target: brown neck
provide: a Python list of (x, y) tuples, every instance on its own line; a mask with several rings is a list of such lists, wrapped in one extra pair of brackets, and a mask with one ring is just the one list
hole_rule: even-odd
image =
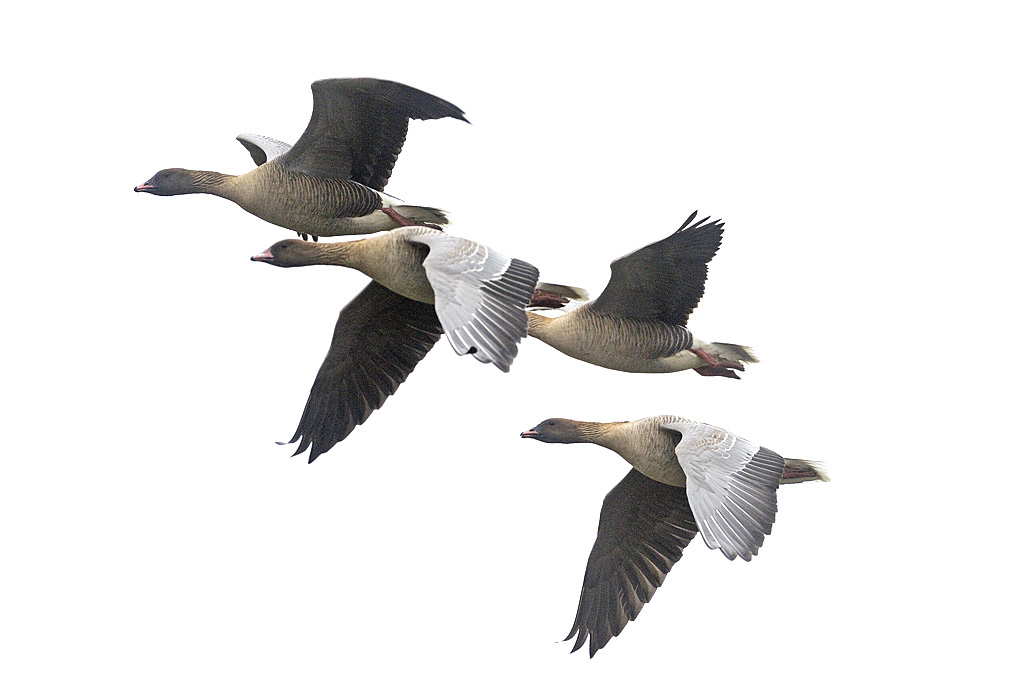
[(231, 183), (229, 182), (237, 176), (235, 176), (212, 171), (193, 171), (191, 176), (192, 182), (190, 193), (203, 193), (226, 197), (230, 194)]
[(578, 432), (579, 442), (592, 443), (609, 448), (611, 448), (612, 440), (616, 426), (625, 423), (619, 422), (608, 423), (602, 422), (597, 422), (575, 421)]
[(361, 270), (361, 250), (360, 246), (363, 240), (352, 241), (309, 243), (311, 265), (332, 265), (353, 268)]

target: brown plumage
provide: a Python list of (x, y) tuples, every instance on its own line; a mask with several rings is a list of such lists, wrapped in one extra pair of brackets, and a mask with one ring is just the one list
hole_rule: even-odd
[(260, 218), (303, 234), (330, 236), (369, 233), (416, 223), (447, 223), (445, 213), (438, 209), (406, 205), (382, 193), (406, 138), (409, 120), (448, 118), (466, 120), (461, 109), (437, 97), (403, 84), (376, 79), (326, 79), (313, 84), (314, 103), (311, 121), (293, 148), (270, 159), (259, 144), (244, 140), (259, 168), (240, 176), (178, 168), (164, 169), (134, 190), (163, 196), (203, 193), (224, 197)]
[(743, 363), (758, 362), (749, 348), (733, 344), (709, 343), (695, 338), (685, 323), (703, 295), (709, 262), (720, 247), (723, 223), (706, 219), (694, 222), (695, 211), (675, 233), (613, 262), (611, 279), (601, 295), (591, 302), (557, 317), (547, 317), (529, 311), (529, 334), (571, 357), (606, 368), (639, 373), (662, 373), (693, 369), (702, 374), (739, 378), (733, 370), (743, 370)]
[[(810, 461), (780, 458), (776, 453), (749, 443), (721, 429), (667, 414), (628, 422), (590, 422), (558, 418), (546, 419), (520, 436), (548, 443), (592, 443), (613, 450), (634, 467), (604, 498), (595, 544), (589, 554), (575, 619), (566, 640), (574, 638), (573, 653), (588, 641), (591, 658), (638, 616), (700, 528), (690, 503), (683, 458), (698, 457), (701, 471), (708, 453), (730, 452), (737, 443), (756, 458), (780, 463), (774, 477), (781, 484), (829, 479), (820, 466)], [(689, 453), (678, 453), (686, 435), (665, 426), (671, 423), (691, 425), (696, 431), (685, 444)], [(774, 516), (774, 498), (769, 509), (759, 501), (745, 503), (746, 509), (759, 518), (763, 509)], [(741, 479), (737, 484), (748, 488), (752, 485)], [(728, 478), (738, 477), (739, 472), (732, 472)]]

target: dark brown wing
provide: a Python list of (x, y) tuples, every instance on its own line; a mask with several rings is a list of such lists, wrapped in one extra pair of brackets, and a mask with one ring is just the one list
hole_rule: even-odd
[(565, 641), (577, 635), (572, 652), (580, 648), (589, 636), (590, 657), (621, 632), (628, 622), (634, 620), (644, 606), (651, 598), (698, 529), (688, 504), (685, 489), (656, 482), (634, 469), (604, 498), (597, 538), (589, 557), (578, 608), (572, 628)]
[(612, 276), (606, 288), (597, 299), (589, 304), (591, 310), (609, 315), (659, 321), (674, 325), (684, 325), (703, 296), (708, 264), (720, 246), (723, 225), (721, 221), (708, 222), (706, 218), (691, 225), (698, 212), (694, 212), (680, 228), (670, 236), (636, 251), (611, 263)]
[(355, 181), (380, 192), (385, 187), (406, 137), (409, 119), (435, 119), (449, 117), (466, 120), (459, 108), (435, 96), (396, 82), (368, 78), (319, 80), (312, 84), (314, 103), (312, 117), (305, 131), (293, 147), (279, 159), (287, 168), (320, 177)]
[(311, 447), (309, 463), (348, 436), (355, 427), (361, 424), (392, 395), (420, 361), (440, 338), (442, 331), (433, 306), (406, 298), (373, 281), (340, 312), (329, 351), (318, 372), (298, 427), (289, 443), (300, 442), (294, 456)]

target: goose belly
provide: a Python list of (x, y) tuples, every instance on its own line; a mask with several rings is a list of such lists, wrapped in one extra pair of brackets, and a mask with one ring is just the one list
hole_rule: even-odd
[(651, 323), (643, 321), (603, 316), (576, 316), (574, 312), (555, 320), (540, 331), (538, 338), (565, 354), (588, 363), (615, 370), (637, 373), (663, 373), (680, 371), (703, 364), (697, 356), (688, 350), (692, 336), (685, 327)]
[(271, 223), (294, 231), (326, 237), (356, 234), (366, 234), (392, 228), (396, 225), (389, 216), (377, 209), (382, 205), (377, 193), (356, 183), (324, 179), (297, 173), (280, 174), (265, 173), (242, 185), (235, 202), (249, 212)]

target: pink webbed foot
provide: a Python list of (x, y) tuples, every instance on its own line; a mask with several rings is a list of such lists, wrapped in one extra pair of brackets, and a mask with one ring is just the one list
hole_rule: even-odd
[(438, 225), (430, 223), (418, 222), (403, 216), (401, 214), (391, 207), (383, 207), (381, 209), (385, 214), (404, 227), (413, 226), (420, 226), (442, 231), (442, 227)]
[(534, 293), (529, 305), (530, 308), (541, 308), (560, 309), (571, 300), (566, 297), (546, 290), (538, 289), (534, 291)]
[(719, 368), (708, 366), (702, 366), (697, 368), (693, 368), (694, 371), (703, 376), (718, 376), (736, 379), (741, 379), (732, 369), (719, 367)]
[(690, 350), (707, 364), (711, 370), (717, 370), (730, 369), (742, 371), (744, 370), (742, 363), (727, 360), (719, 358), (698, 348), (694, 348)]

